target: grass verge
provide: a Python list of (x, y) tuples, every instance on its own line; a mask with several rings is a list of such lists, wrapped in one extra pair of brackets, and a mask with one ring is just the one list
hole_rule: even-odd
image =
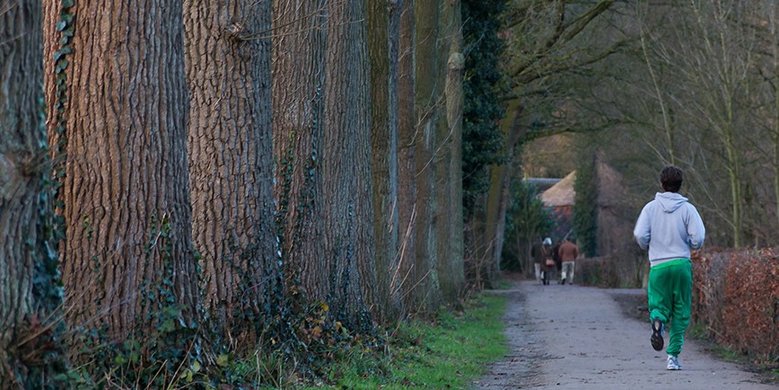
[(698, 342), (708, 352), (722, 360), (733, 363), (737, 363), (746, 369), (759, 375), (760, 381), (767, 384), (779, 384), (779, 361), (776, 357), (770, 358), (764, 357), (760, 359), (751, 358), (746, 354), (716, 343), (705, 325), (701, 324), (693, 324), (688, 330), (688, 336)]
[(387, 348), (381, 353), (371, 352), (367, 350), (354, 350), (346, 354), (333, 365), (328, 380), (337, 388), (361, 389), (453, 388), (463, 388), (484, 372), (486, 365), (504, 356), (508, 349), (503, 331), (502, 316), (505, 310), (506, 298), (497, 296), (482, 296), (470, 302), (463, 313), (441, 312), (433, 322), (416, 320), (399, 326), (389, 338)]

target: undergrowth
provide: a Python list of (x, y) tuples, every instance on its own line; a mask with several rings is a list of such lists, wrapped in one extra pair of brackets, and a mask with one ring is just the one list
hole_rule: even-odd
[(505, 308), (505, 297), (486, 296), (468, 301), (463, 312), (440, 311), (435, 320), (415, 320), (403, 322), (388, 330), (380, 337), (352, 334), (339, 323), (328, 324), (327, 305), (315, 305), (297, 325), (297, 335), (294, 340), (279, 341), (269, 338), (250, 346), (235, 346), (231, 349), (217, 348), (201, 335), (187, 334), (186, 349), (160, 355), (157, 344), (172, 334), (187, 333), (188, 329), (167, 329), (163, 332), (155, 332), (142, 339), (129, 339), (121, 343), (82, 346), (84, 354), (93, 358), (73, 367), (59, 379), (73, 389), (101, 388), (114, 389), (189, 389), (342, 388), (358, 389), (367, 388), (463, 388), (483, 373), (485, 365), (505, 355), (507, 349), (501, 317)]
[(717, 343), (711, 331), (703, 323), (695, 323), (690, 326), (687, 333), (690, 338), (694, 339), (703, 345), (706, 350), (715, 356), (725, 361), (738, 364), (745, 367), (750, 371), (757, 373), (760, 376), (761, 382), (768, 383), (779, 384), (779, 357), (769, 357), (755, 358), (743, 351), (739, 351), (731, 347)]
[(372, 388), (398, 389), (413, 388), (462, 388), (483, 373), (485, 365), (502, 357), (507, 351), (501, 318), (506, 304), (505, 297), (485, 296), (469, 302), (464, 312), (458, 313), (442, 311), (433, 322), (417, 320), (402, 324), (388, 334), (386, 347), (380, 351), (361, 348), (355, 348), (343, 354), (331, 368), (326, 379), (330, 386), (353, 389)]

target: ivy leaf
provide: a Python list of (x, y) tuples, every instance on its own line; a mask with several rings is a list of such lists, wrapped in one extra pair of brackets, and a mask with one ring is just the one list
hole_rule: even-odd
[(67, 26), (67, 22), (63, 20), (60, 20), (56, 25), (56, 31), (63, 31)]
[(229, 358), (227, 354), (221, 354), (217, 357), (216, 362), (216, 364), (221, 367), (226, 367), (228, 364)]
[(54, 52), (53, 57), (54, 61), (56, 62), (66, 55), (71, 53), (73, 50), (69, 47), (64, 47)]
[(160, 332), (165, 333), (171, 332), (176, 329), (175, 328), (175, 324), (173, 320), (171, 319), (167, 319), (169, 320), (166, 320), (161, 324), (159, 328)]
[(191, 383), (193, 381), (194, 377), (193, 371), (189, 369), (185, 369), (183, 372), (183, 377), (187, 383)]
[(74, 0), (62, 0), (61, 3), (61, 5), (62, 9), (66, 9), (72, 7), (74, 4)]
[(57, 62), (56, 66), (55, 67), (55, 73), (60, 73), (64, 70), (65, 70), (68, 64), (68, 61), (64, 59), (62, 60)]

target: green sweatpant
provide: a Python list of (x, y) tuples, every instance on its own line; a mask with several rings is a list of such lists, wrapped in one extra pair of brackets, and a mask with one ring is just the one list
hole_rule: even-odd
[(648, 306), (650, 314), (650, 320), (659, 319), (664, 323), (669, 335), (668, 344), (666, 351), (669, 355), (678, 356), (681, 351), (684, 341), (684, 335), (689, 323), (691, 311), (692, 269), (690, 260), (686, 258), (678, 258), (650, 268), (648, 288)]

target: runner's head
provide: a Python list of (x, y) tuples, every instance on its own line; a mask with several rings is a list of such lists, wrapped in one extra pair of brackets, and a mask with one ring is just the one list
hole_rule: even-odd
[(673, 166), (666, 166), (662, 171), (660, 175), (660, 180), (663, 190), (667, 192), (678, 192), (681, 186), (683, 179), (683, 174), (682, 170), (677, 167)]

